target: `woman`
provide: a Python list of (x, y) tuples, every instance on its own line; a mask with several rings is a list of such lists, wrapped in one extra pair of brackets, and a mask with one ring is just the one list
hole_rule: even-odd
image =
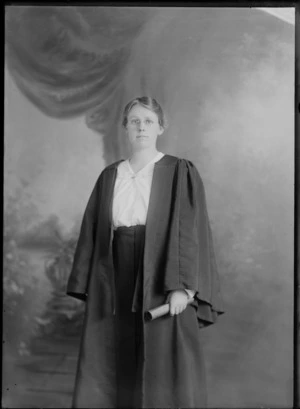
[[(159, 152), (156, 146), (157, 138), (162, 135), (166, 124), (161, 106), (153, 98), (141, 97), (130, 101), (124, 109), (123, 122), (131, 148), (131, 158), (114, 163), (103, 170), (97, 181), (85, 210), (67, 290), (67, 294), (87, 301), (76, 379), (73, 407), (172, 407), (206, 407), (205, 375), (199, 328), (213, 324), (223, 311), (222, 304), (202, 181), (195, 166), (189, 161)], [(170, 303), (170, 314), (152, 321), (146, 321), (144, 312), (166, 302)], [(187, 305), (189, 297), (193, 297), (192, 303)]]

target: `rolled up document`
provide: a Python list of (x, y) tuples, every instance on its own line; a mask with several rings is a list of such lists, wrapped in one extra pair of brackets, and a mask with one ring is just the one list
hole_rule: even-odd
[[(155, 319), (163, 316), (168, 314), (170, 311), (170, 307), (169, 303), (166, 303), (156, 308), (146, 311), (144, 315), (146, 320), (149, 321), (151, 321)], [(187, 301), (187, 304), (191, 304), (194, 300), (194, 298), (192, 298)]]

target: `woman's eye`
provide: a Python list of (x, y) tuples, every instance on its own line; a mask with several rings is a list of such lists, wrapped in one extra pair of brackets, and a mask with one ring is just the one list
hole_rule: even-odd
[(153, 123), (154, 122), (150, 120), (146, 120), (146, 124), (149, 125)]

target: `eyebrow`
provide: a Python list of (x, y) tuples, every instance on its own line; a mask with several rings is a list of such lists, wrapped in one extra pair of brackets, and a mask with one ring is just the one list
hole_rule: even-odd
[[(139, 119), (141, 118), (135, 115), (130, 116), (129, 114), (128, 119), (136, 118)], [(152, 120), (155, 118), (147, 117), (149, 116), (145, 117), (145, 119), (149, 119)]]

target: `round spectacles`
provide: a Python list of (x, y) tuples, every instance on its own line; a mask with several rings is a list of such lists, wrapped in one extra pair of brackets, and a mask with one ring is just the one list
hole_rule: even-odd
[(128, 121), (128, 125), (132, 127), (137, 127), (141, 126), (142, 121), (146, 127), (152, 127), (150, 126), (154, 125), (154, 121), (150, 120), (152, 119), (147, 119), (143, 121), (139, 120), (140, 119), (132, 119)]

